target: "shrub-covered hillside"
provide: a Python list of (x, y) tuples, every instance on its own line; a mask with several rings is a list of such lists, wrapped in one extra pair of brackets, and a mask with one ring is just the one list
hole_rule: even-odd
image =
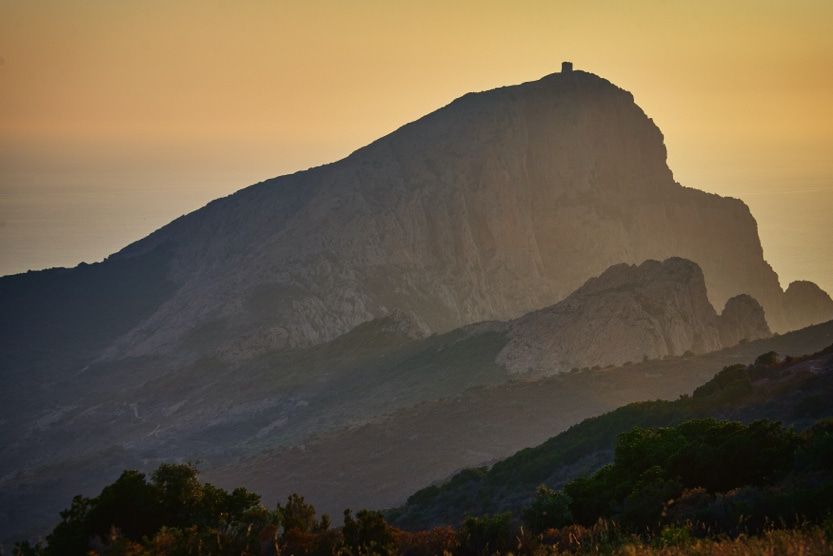
[(634, 403), (595, 418), (588, 419), (536, 447), (525, 449), (489, 467), (462, 470), (444, 484), (430, 486), (413, 494), (404, 506), (388, 512), (389, 519), (399, 526), (410, 529), (420, 529), (437, 525), (462, 523), (466, 516), (509, 511), (517, 516), (531, 502), (539, 485), (559, 488), (578, 476), (596, 471), (613, 459), (613, 449), (618, 435), (635, 427), (669, 427), (692, 419), (715, 418), (749, 422), (761, 419), (776, 420), (803, 430), (822, 418), (833, 416), (833, 345), (820, 353), (796, 359), (784, 358), (774, 353), (763, 354), (750, 366), (739, 365), (727, 367), (691, 395), (672, 401), (658, 401)]
[[(214, 555), (252, 555), (489, 554), (776, 553), (790, 554), (829, 553), (833, 547), (833, 419), (824, 418), (833, 414), (833, 346), (820, 353), (798, 359), (785, 359), (773, 353), (763, 354), (753, 365), (727, 367), (690, 396), (675, 401), (634, 404), (584, 422), (537, 447), (522, 451), (488, 469), (464, 470), (447, 483), (415, 493), (404, 507), (384, 514), (377, 511), (343, 512), (343, 525), (338, 526), (296, 494), (274, 507), (243, 487), (228, 491), (200, 481), (196, 468), (187, 464), (163, 464), (149, 476), (129, 469), (93, 499), (76, 495), (49, 536), (35, 546), (25, 543), (15, 547), (15, 555)], [(426, 525), (404, 527), (410, 521)]]
[[(199, 481), (195, 469), (188, 465), (161, 465), (148, 480), (143, 474), (128, 470), (93, 499), (76, 497), (44, 544), (17, 546), (18, 555), (271, 555), (334, 555), (527, 554), (531, 555), (647, 552), (656, 549), (679, 553), (728, 551), (797, 554), (828, 552), (833, 531), (833, 420), (822, 421), (800, 433), (773, 421), (756, 421), (751, 424), (707, 419), (689, 421), (672, 428), (635, 428), (619, 436), (613, 463), (595, 473), (574, 479), (560, 492), (542, 485), (531, 503), (523, 510), (520, 522), (509, 513), (470, 516), (457, 526), (410, 532), (392, 527), (378, 511), (344, 511), (342, 527), (333, 527), (328, 516), (318, 516), (315, 509), (295, 493), (273, 510), (263, 505), (258, 496), (242, 488), (229, 492)], [(751, 538), (738, 542), (740, 534)]]

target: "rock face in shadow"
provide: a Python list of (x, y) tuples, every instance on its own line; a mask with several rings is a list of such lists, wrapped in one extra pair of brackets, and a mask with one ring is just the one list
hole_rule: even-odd
[(735, 296), (729, 301), (723, 314), (719, 317), (708, 300), (703, 273), (697, 264), (681, 258), (671, 258), (662, 262), (650, 260), (638, 266), (622, 264), (611, 267), (599, 276), (591, 279), (560, 303), (524, 316), (511, 323), (509, 329), (510, 340), (498, 356), (498, 362), (513, 372), (550, 373), (585, 367), (615, 365), (692, 353), (704, 353), (735, 345), (741, 338), (752, 339), (768, 337), (770, 333), (760, 305), (748, 295)]
[(790, 283), (784, 295), (785, 317), (787, 329), (825, 322), (833, 318), (833, 301), (830, 296), (814, 283), (807, 281), (795, 281)]
[(750, 341), (769, 337), (771, 332), (766, 320), (764, 311), (760, 304), (749, 295), (741, 294), (728, 300), (719, 321), (719, 328), (720, 342), (723, 347), (731, 347), (743, 341)]

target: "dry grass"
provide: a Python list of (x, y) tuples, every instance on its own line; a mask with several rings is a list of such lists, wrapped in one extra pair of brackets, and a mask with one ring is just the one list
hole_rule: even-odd
[(658, 548), (629, 546), (623, 548), (620, 554), (644, 554), (661, 556), (692, 555), (710, 555), (719, 556), (752, 555), (769, 556), (784, 555), (795, 556), (833, 554), (833, 546), (820, 528), (809, 530), (792, 530), (770, 531), (756, 537), (747, 537), (743, 536), (733, 539), (711, 540), (695, 540), (683, 546)]
[(621, 544), (605, 542), (591, 542), (562, 549), (558, 546), (541, 546), (535, 551), (538, 556), (556, 556), (582, 554), (604, 554), (614, 556), (631, 556), (635, 555), (658, 556), (679, 556), (684, 555), (707, 556), (798, 556), (833, 555), (833, 543), (828, 533), (820, 527), (800, 529), (767, 531), (757, 536), (742, 535), (736, 538), (700, 539), (693, 538), (684, 540), (676, 544), (663, 546), (661, 542), (650, 543), (635, 539)]

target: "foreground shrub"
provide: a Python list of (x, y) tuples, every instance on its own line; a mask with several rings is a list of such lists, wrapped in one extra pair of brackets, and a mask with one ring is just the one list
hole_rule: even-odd
[(577, 479), (566, 485), (565, 492), (571, 500), (570, 510), (576, 521), (587, 525), (603, 518), (614, 518), (635, 530), (660, 526), (663, 507), (667, 501), (679, 497), (685, 489), (701, 488), (710, 493), (721, 493), (742, 487), (761, 487), (782, 480), (792, 469), (797, 447), (801, 444), (801, 439), (795, 432), (777, 423), (761, 421), (746, 425), (734, 422), (721, 422), (707, 419), (686, 422), (676, 427), (647, 429), (637, 428), (621, 435), (615, 449), (614, 462), (593, 475)]
[(487, 515), (467, 518), (460, 529), (459, 537), (461, 553), (469, 555), (485, 555), (497, 553), (506, 553), (513, 548), (515, 537), (513, 530), (510, 513), (501, 513), (503, 514)]
[(570, 498), (561, 492), (554, 490), (544, 485), (538, 487), (534, 501), (523, 513), (523, 521), (526, 528), (534, 534), (539, 534), (549, 529), (562, 527), (572, 522), (572, 515), (570, 511)]
[(352, 556), (367, 555), (392, 555), (397, 553), (397, 548), (395, 544), (393, 530), (387, 523), (381, 513), (376, 511), (362, 510), (357, 513), (356, 518), (352, 517), (352, 513), (349, 509), (344, 511), (344, 525), (342, 531), (345, 551)]

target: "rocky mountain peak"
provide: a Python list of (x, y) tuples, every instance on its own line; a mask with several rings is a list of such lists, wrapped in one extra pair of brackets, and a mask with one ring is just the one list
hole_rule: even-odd
[(756, 339), (770, 335), (761, 306), (749, 295), (735, 296), (727, 305), (723, 316), (719, 317), (708, 300), (703, 272), (696, 263), (680, 258), (670, 258), (664, 261), (648, 260), (639, 265), (616, 264), (599, 276), (591, 279), (564, 300), (552, 306), (517, 319), (510, 326), (510, 340), (497, 359), (512, 372), (559, 373), (575, 368), (624, 364), (630, 362), (712, 351), (736, 344), (742, 339)]

